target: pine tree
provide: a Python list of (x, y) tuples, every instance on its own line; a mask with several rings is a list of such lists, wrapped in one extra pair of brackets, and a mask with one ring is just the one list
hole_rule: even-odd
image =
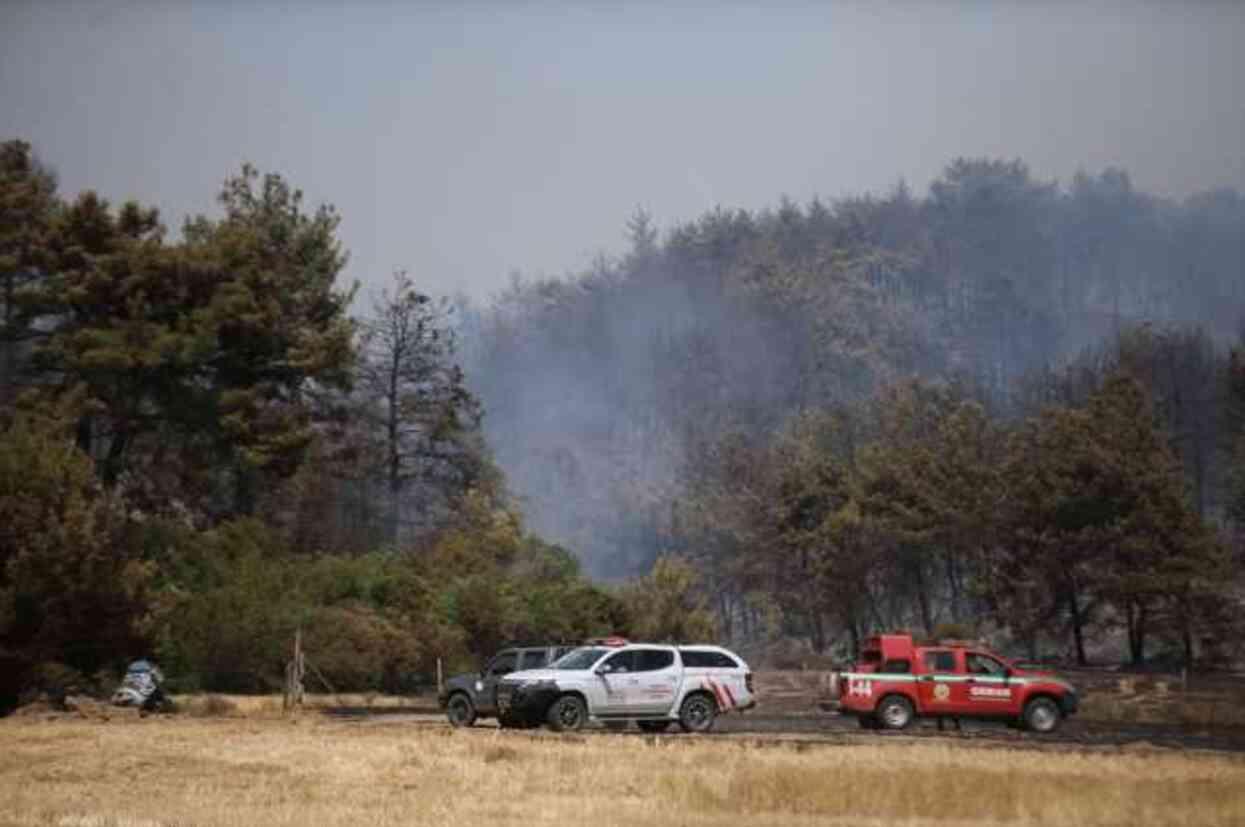
[(1056, 608), (1068, 618), (1078, 663), (1087, 662), (1087, 635), (1109, 607), (1128, 634), (1131, 659), (1143, 662), (1163, 605), (1192, 599), (1202, 575), (1221, 569), (1217, 549), (1192, 507), (1183, 475), (1142, 384), (1124, 373), (1116, 373), (1079, 409), (1053, 408), (1016, 434), (1005, 472), (1008, 500), (1005, 540), (994, 553), (992, 588), (996, 604), (1005, 614), (1037, 609), (1028, 619), (1037, 625), (1053, 622)]
[(191, 497), (204, 506), (223, 479), (233, 478), (231, 501), (205, 507), (215, 514), (253, 511), (259, 480), (287, 478), (298, 466), (313, 435), (312, 400), (316, 391), (347, 386), (352, 362), (352, 326), (346, 314), (351, 294), (334, 286), (345, 259), (334, 236), (338, 218), (326, 207), (309, 216), (301, 210), (301, 195), (274, 174), (259, 183), (255, 169), (245, 166), (241, 175), (228, 181), (221, 197), (226, 216), (218, 221), (200, 217), (188, 223), (183, 244), (166, 245), (156, 211), (129, 202), (117, 210), (90, 191), (60, 212), (52, 232), (49, 274), (17, 295), (23, 323), (45, 331), (31, 352), (39, 399), (60, 399), (79, 388), (84, 390), (76, 434), (80, 448), (97, 460), (104, 483), (114, 485), (127, 472), (152, 498)]
[[(371, 317), (363, 322), (357, 369), (357, 406), (368, 429), (376, 475), (381, 478), (390, 501), (388, 538), (397, 541), (402, 526), (427, 528), (437, 525), (431, 510), (451, 504), (466, 491), (481, 486), (496, 488), (495, 472), (486, 454), (480, 431), (481, 406), (466, 387), (463, 373), (455, 360), (455, 331), (451, 324), (452, 307), (419, 291), (407, 273), (395, 272), (392, 289), (383, 291), (374, 303)], [(417, 502), (418, 515), (409, 514), (409, 499)]]
[(34, 332), (20, 321), (17, 294), (23, 287), (46, 273), (49, 265), (49, 237), (58, 207), (55, 178), (34, 156), (28, 143), (16, 140), (0, 143), (0, 410), (10, 406), (16, 397), (20, 369), (28, 348), (26, 342)]

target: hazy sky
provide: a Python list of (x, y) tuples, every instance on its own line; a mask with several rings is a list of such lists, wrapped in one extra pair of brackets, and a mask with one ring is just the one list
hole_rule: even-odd
[(1123, 165), (1140, 188), (1177, 197), (1211, 186), (1245, 186), (1245, 3), (1077, 5), (1069, 4), (787, 4), (771, 11), (728, 4), (461, 4), (288, 2), (24, 3), (0, 0), (0, 138), (25, 137), (57, 171), (67, 194), (91, 186), (115, 201), (131, 197), (158, 205), (172, 226), (187, 213), (212, 210), (220, 182), (245, 160), (286, 175), (313, 202), (332, 201), (343, 215), (341, 234), (352, 255), (348, 275), (372, 283), (403, 266), (430, 290), (486, 296), (505, 283), (511, 270), (556, 275), (584, 268), (597, 252), (621, 252), (625, 219), (641, 205), (664, 227), (718, 205), (760, 208), (786, 194), (796, 199), (886, 190), (902, 177), (921, 192), (955, 155), (1022, 157), (1039, 177), (1066, 180), (1077, 170)]

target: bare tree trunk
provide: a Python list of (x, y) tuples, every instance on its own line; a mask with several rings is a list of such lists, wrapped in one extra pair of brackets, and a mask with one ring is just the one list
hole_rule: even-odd
[(849, 615), (847, 624), (853, 657), (855, 658), (861, 647), (861, 631), (853, 611)]
[(811, 642), (813, 650), (818, 654), (824, 653), (826, 646), (826, 635), (824, 621), (819, 611), (814, 610), (809, 612), (810, 632)]
[(1188, 673), (1193, 671), (1195, 655), (1192, 614), (1187, 599), (1181, 601), (1183, 605), (1180, 613), (1181, 632), (1184, 666)]
[(725, 588), (719, 588), (718, 593), (717, 608), (722, 635), (728, 640), (732, 640), (733, 626), (733, 615), (731, 601)]
[(389, 500), (389, 513), (386, 520), (386, 537), (388, 541), (395, 544), (399, 541), (402, 479), (401, 478), (401, 457), (399, 440), (400, 364), (398, 355), (394, 353), (391, 357), (387, 395), (386, 446), (388, 458), (387, 477)]
[(1074, 576), (1068, 575), (1066, 581), (1068, 588), (1068, 603), (1076, 656), (1076, 661), (1079, 666), (1087, 666), (1084, 633), (1084, 621), (1082, 609), (1079, 600), (1079, 593)]
[(1126, 608), (1126, 615), (1131, 664), (1140, 665), (1144, 663), (1148, 629), (1148, 608), (1145, 603), (1139, 600), (1129, 599)]
[(918, 555), (914, 561), (914, 576), (916, 581), (918, 606), (924, 631), (927, 636), (932, 635), (933, 627), (933, 617), (924, 567)]
[(961, 616), (961, 605), (962, 593), (957, 562), (957, 554), (953, 551), (947, 549), (944, 553), (945, 568), (949, 597), (949, 606), (951, 621), (959, 623)]

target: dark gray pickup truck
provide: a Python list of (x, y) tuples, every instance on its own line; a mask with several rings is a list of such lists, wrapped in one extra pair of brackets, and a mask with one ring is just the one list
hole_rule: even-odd
[(516, 671), (542, 668), (575, 647), (566, 645), (542, 645), (538, 646), (514, 646), (501, 650), (488, 661), (480, 672), (459, 674), (449, 678), (439, 694), (438, 700), (450, 723), (456, 727), (471, 726), (477, 719), (495, 717), (497, 713), (496, 699), (497, 685), (502, 677)]

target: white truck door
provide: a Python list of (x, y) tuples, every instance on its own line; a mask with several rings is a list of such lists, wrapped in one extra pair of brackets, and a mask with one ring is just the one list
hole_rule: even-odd
[(635, 650), (635, 660), (634, 683), (628, 686), (626, 694), (627, 712), (637, 715), (667, 714), (673, 706), (682, 677), (682, 667), (672, 648), (651, 647)]
[(627, 700), (628, 693), (638, 681), (635, 675), (635, 650), (623, 650), (610, 656), (596, 666), (589, 691), (590, 714), (624, 714), (628, 711)]

